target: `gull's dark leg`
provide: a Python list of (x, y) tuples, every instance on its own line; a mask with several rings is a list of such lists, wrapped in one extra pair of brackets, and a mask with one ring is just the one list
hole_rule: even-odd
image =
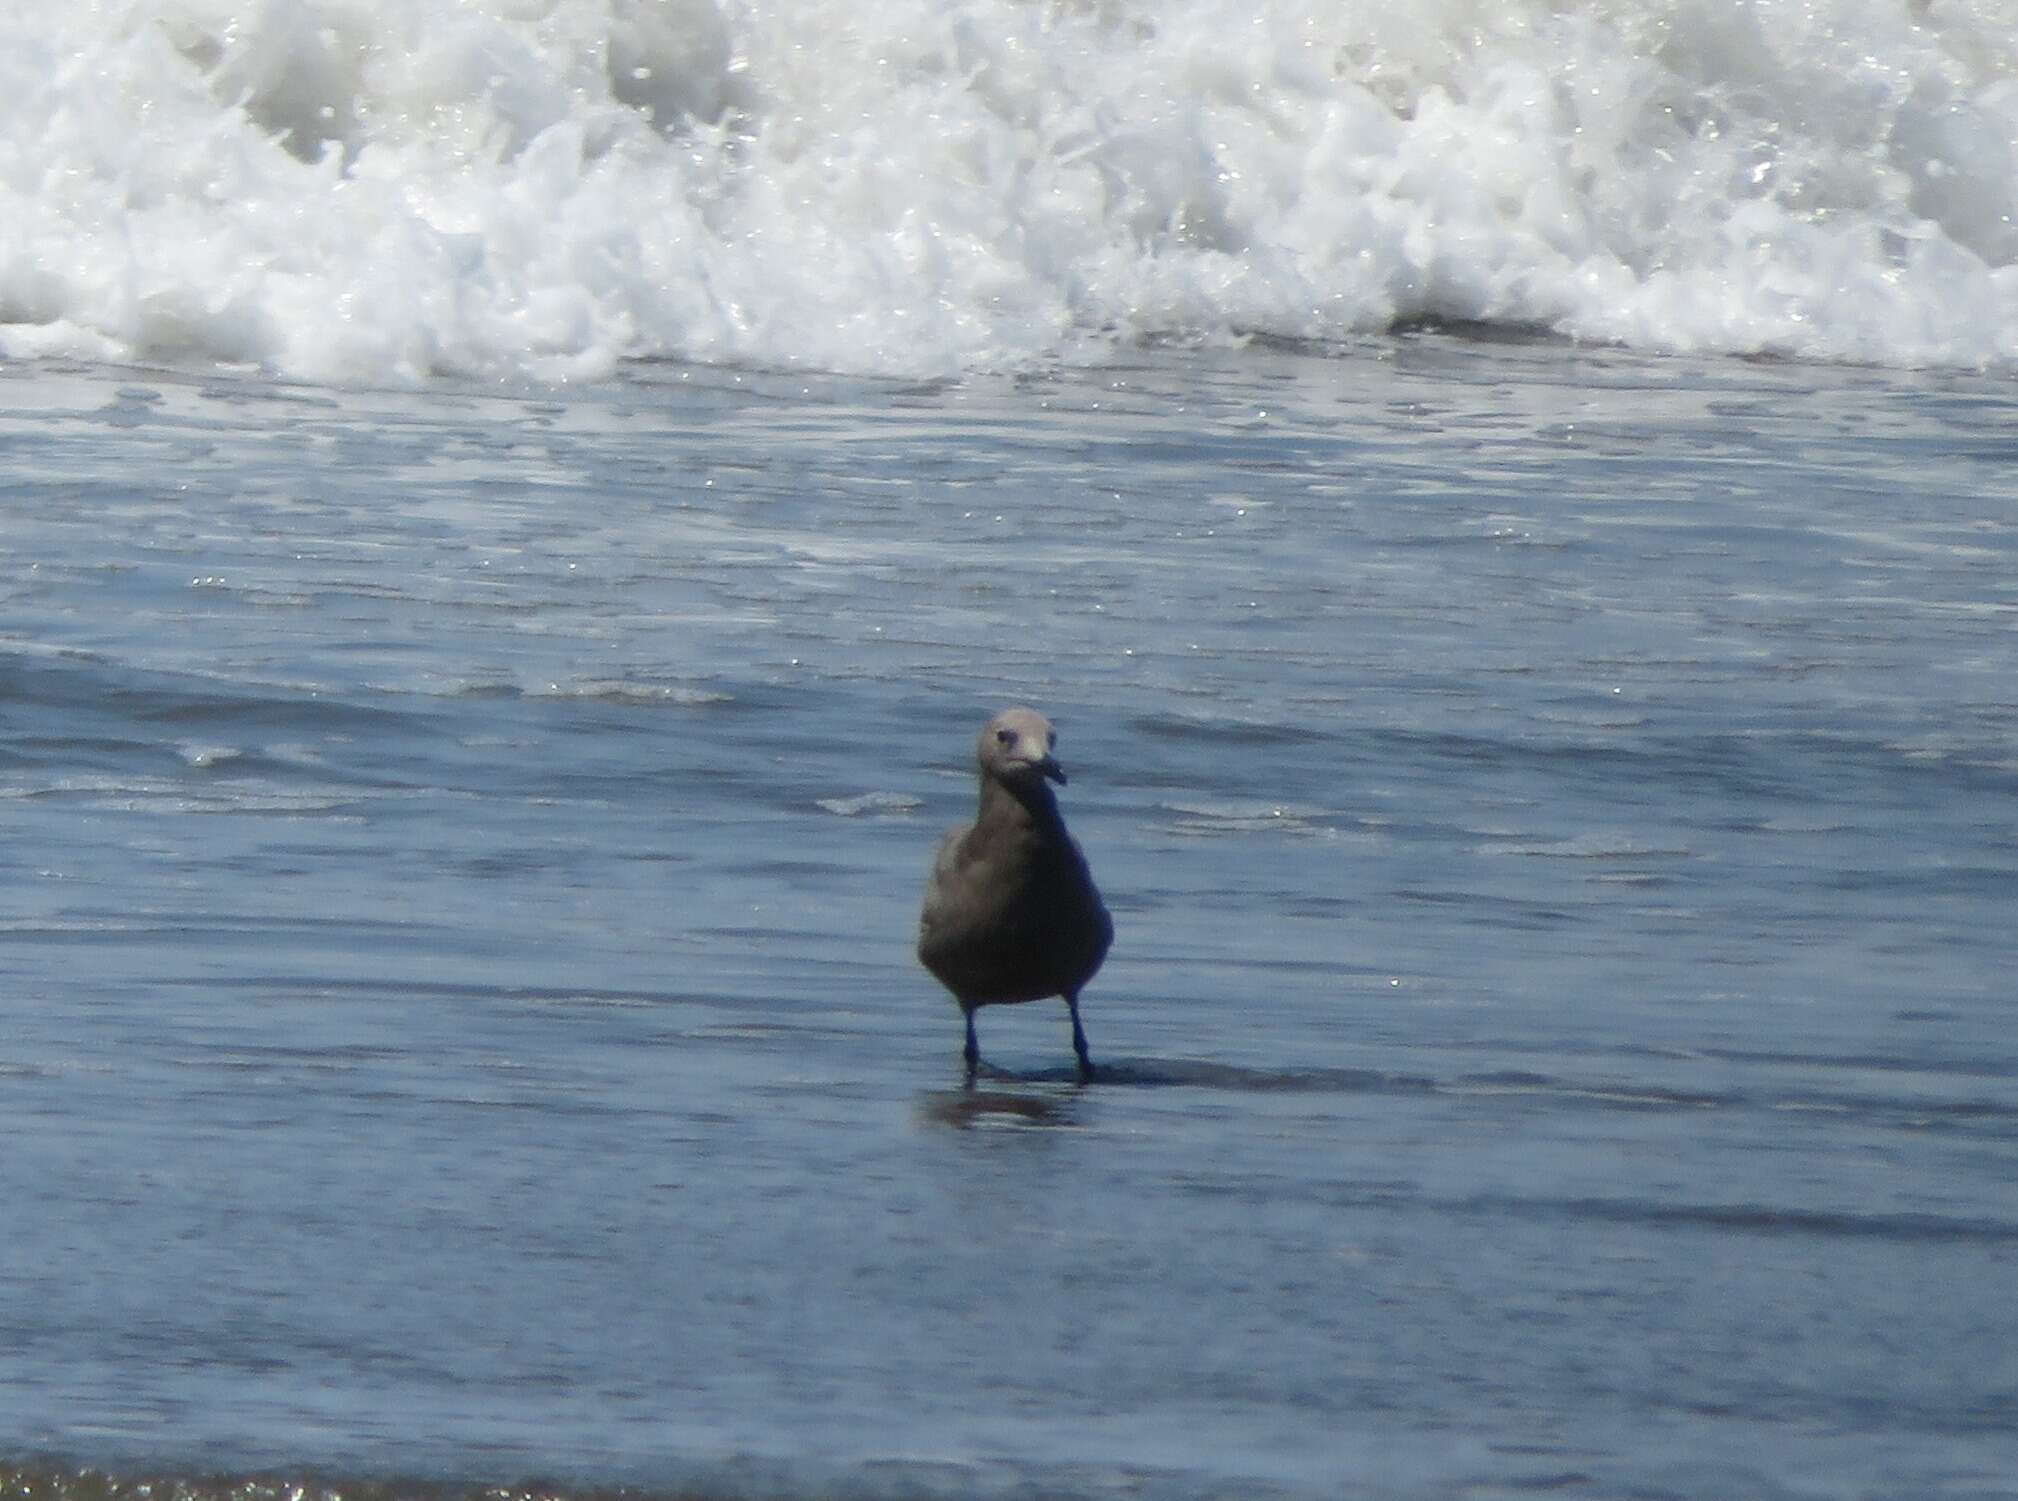
[(1064, 997), (1071, 1016), (1073, 1045), (1077, 1059), (1079, 1078), (1082, 1083), (1088, 1081), (1093, 1077), (1094, 1071), (1089, 1055), (1087, 1041), (1080, 1018), (1076, 993), (1067, 992)]
[(978, 1071), (979, 1061), (978, 1046), (975, 1029), (973, 1008), (963, 1008), (965, 1020), (965, 1040), (963, 1052), (967, 1082), (971, 1087)]

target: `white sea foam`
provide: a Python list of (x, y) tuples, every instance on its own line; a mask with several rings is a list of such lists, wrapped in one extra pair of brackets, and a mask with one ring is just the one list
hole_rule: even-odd
[(1119, 336), (1339, 338), (1419, 319), (1484, 320), (1660, 349), (1758, 351), (1893, 364), (2003, 365), (2018, 360), (2018, 16), (2006, 0), (881, 0), (78, 0), (11, 11), (0, 50), (0, 353), (235, 360), (315, 379), (599, 378), (628, 358), (664, 357), (922, 376), (1075, 359)]

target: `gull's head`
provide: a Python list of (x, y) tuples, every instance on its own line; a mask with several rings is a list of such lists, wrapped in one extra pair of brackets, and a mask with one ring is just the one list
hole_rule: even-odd
[(996, 714), (982, 730), (976, 751), (983, 774), (1010, 786), (1036, 786), (1047, 778), (1063, 785), (1067, 779), (1053, 752), (1058, 736), (1045, 716), (1028, 707), (1013, 707)]

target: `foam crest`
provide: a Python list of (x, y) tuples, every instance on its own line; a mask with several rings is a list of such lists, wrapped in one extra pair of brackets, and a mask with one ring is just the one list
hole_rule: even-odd
[(99, 0), (24, 14), (0, 66), (0, 353), (238, 361), (315, 379), (595, 379), (638, 357), (930, 376), (1074, 360), (1131, 337), (1339, 339), (1419, 320), (1481, 321), (1656, 349), (1759, 352), (1892, 364), (2003, 365), (2018, 359), (2018, 34), (1990, 0), (1903, 7), (1874, 0), (1547, 0), (1269, 1), (805, 0)]

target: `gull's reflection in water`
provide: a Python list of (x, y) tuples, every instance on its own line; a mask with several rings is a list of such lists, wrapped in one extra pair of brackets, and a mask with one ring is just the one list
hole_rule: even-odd
[(1077, 1099), (1074, 1094), (1028, 1092), (968, 1086), (963, 1088), (927, 1092), (919, 1101), (919, 1114), (928, 1121), (961, 1129), (984, 1125), (1008, 1125), (1041, 1127), (1075, 1125)]

